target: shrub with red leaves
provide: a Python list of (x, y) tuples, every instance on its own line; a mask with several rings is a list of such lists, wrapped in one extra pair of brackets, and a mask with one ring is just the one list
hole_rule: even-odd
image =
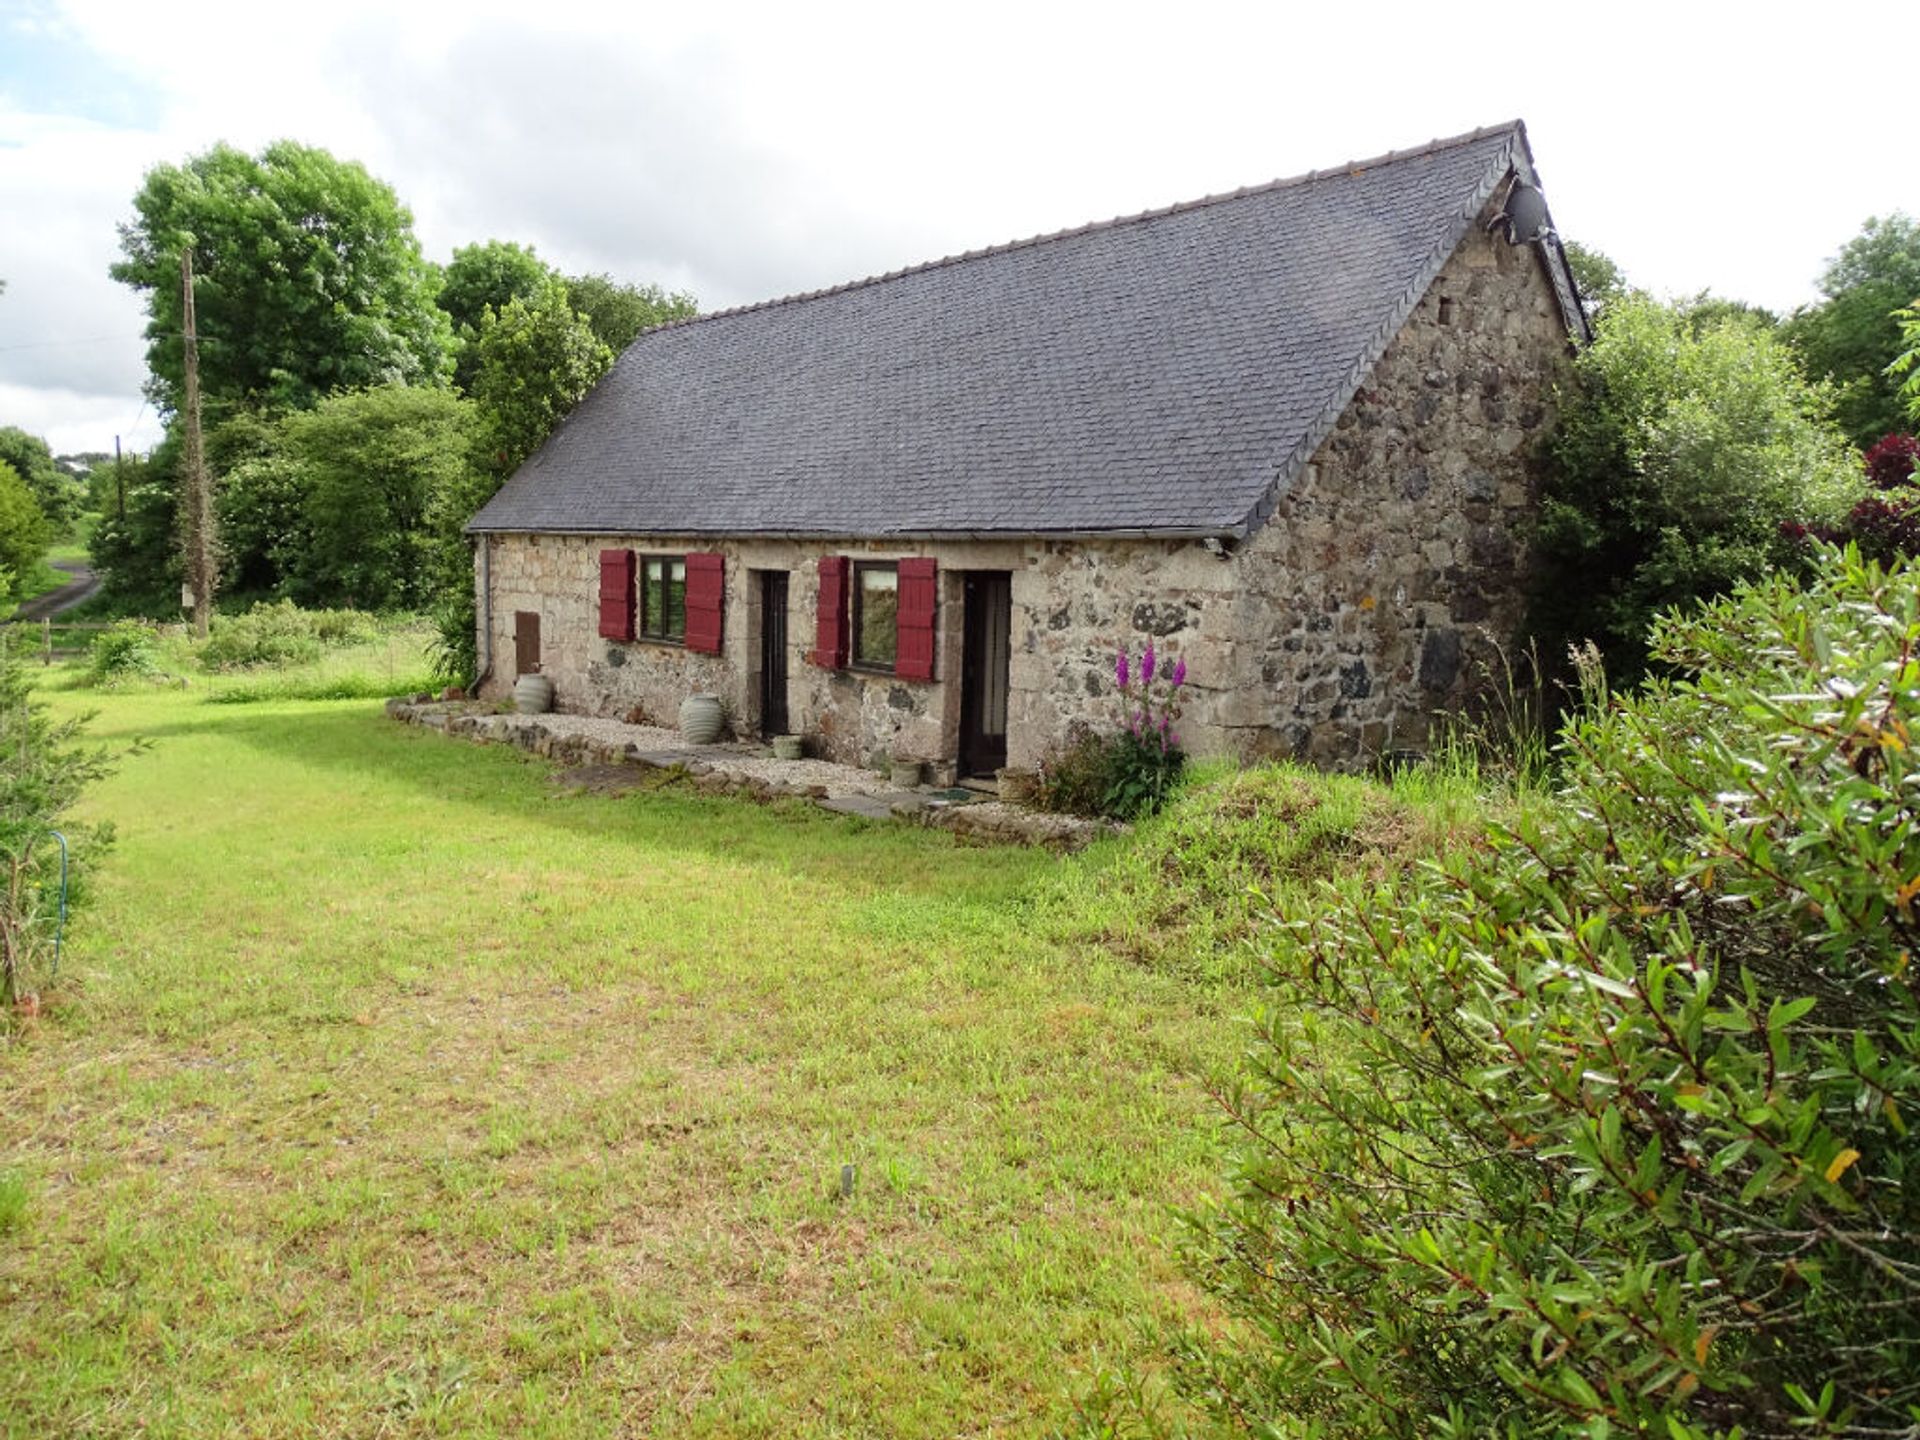
[(1864, 453), (1868, 481), (1876, 488), (1884, 490), (1913, 485), (1920, 466), (1920, 440), (1911, 434), (1889, 433)]

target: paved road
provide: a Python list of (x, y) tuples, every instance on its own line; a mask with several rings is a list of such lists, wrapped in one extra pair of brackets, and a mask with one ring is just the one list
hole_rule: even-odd
[(100, 587), (100, 579), (90, 567), (83, 561), (55, 561), (52, 567), (73, 577), (69, 583), (21, 605), (11, 618), (15, 621), (35, 621), (55, 616), (79, 604), (93, 595)]

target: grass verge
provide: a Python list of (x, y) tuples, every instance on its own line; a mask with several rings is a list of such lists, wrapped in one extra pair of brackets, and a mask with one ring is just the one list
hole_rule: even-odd
[(616, 798), (560, 791), (544, 764), (389, 724), (371, 706), (277, 701), (210, 707), (194, 692), (79, 693), (103, 738), (152, 737), (91, 806), (122, 829), (94, 908), (72, 932), (66, 993), (0, 1052), (12, 1217), (0, 1260), (0, 1434), (1040, 1435), (1070, 1424), (1083, 1378), (1134, 1343), (1136, 1322), (1205, 1312), (1161, 1245), (1171, 1210), (1213, 1187), (1221, 1151), (1194, 1075), (1229, 1061), (1235, 1038), (1187, 983), (1028, 923), (1063, 862), (1033, 851), (957, 848), (946, 835), (665, 791)]

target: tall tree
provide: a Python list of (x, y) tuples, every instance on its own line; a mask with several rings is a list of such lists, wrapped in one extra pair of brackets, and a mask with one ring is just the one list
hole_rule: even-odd
[(164, 411), (178, 410), (183, 379), (179, 258), (182, 244), (192, 245), (201, 338), (201, 379), (211, 420), (239, 408), (304, 409), (329, 391), (400, 381), (434, 383), (448, 374), (452, 340), (450, 322), (434, 302), (438, 281), (413, 235), (411, 215), (389, 187), (354, 162), (341, 161), (324, 150), (282, 140), (253, 157), (222, 143), (180, 165), (162, 165), (149, 172), (134, 199), (135, 219), (119, 227), (123, 259), (110, 267), (113, 277), (148, 295), (150, 393)]
[(1608, 306), (1595, 343), (1581, 352), (1550, 445), (1539, 538), (1540, 565), (1533, 626), (1545, 654), (1558, 658), (1572, 642), (1597, 641), (1615, 679), (1635, 679), (1646, 664), (1646, 632), (1654, 616), (1669, 606), (1726, 593), (1740, 580), (1801, 559), (1793, 528), (1837, 524), (1864, 486), (1859, 460), (1824, 415), (1824, 397), (1805, 381), (1787, 348), (1757, 318), (1724, 308), (1699, 321), (1689, 310), (1631, 292)]
[(0, 459), (0, 602), (10, 599), (23, 581), (37, 573), (49, 538), (48, 522), (28, 487), (11, 465)]
[(449, 318), (460, 343), (453, 379), (462, 391), (470, 393), (478, 368), (477, 342), (482, 319), (489, 307), (497, 312), (515, 298), (531, 302), (557, 275), (529, 246), (497, 240), (457, 248), (443, 272), (437, 303)]
[(85, 502), (85, 485), (57, 464), (46, 441), (17, 427), (0, 427), (0, 462), (9, 465), (31, 493), (56, 537), (67, 533)]
[(512, 300), (502, 309), (483, 315), (478, 345), (479, 365), (473, 396), (479, 412), (482, 466), (500, 484), (530, 455), (612, 365), (613, 351), (598, 339), (586, 318), (573, 310), (565, 283), (556, 280), (546, 285), (532, 301)]
[(290, 417), (284, 427), (286, 454), (304, 478), (308, 546), (301, 569), (313, 599), (368, 608), (418, 607), (429, 599), (434, 538), (430, 525), (440, 516), (447, 492), (462, 492), (470, 449), (471, 404), (450, 390), (393, 385), (328, 397), (312, 410)]
[(585, 318), (598, 339), (617, 355), (645, 329), (697, 314), (697, 306), (691, 294), (667, 292), (657, 285), (637, 285), (615, 281), (609, 274), (601, 273), (566, 277), (571, 307)]
[(1804, 358), (1809, 373), (1837, 385), (1836, 418), (1855, 444), (1865, 448), (1888, 433), (1906, 429), (1908, 420), (1897, 380), (1886, 372), (1904, 348), (1900, 322), (1894, 313), (1920, 299), (1920, 222), (1897, 212), (1886, 218), (1871, 218), (1830, 263), (1818, 283), (1825, 301), (1797, 312), (1787, 321), (1786, 333)]

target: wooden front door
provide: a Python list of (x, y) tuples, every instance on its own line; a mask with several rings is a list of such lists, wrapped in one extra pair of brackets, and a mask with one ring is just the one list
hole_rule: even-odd
[(1011, 605), (1009, 572), (970, 572), (964, 577), (960, 765), (963, 776), (989, 776), (1006, 764)]
[(788, 573), (784, 571), (762, 571), (760, 575), (760, 728), (763, 736), (770, 737), (789, 733), (788, 690)]
[(515, 675), (539, 674), (541, 669), (541, 633), (540, 616), (538, 612), (517, 611), (514, 618), (515, 654)]

